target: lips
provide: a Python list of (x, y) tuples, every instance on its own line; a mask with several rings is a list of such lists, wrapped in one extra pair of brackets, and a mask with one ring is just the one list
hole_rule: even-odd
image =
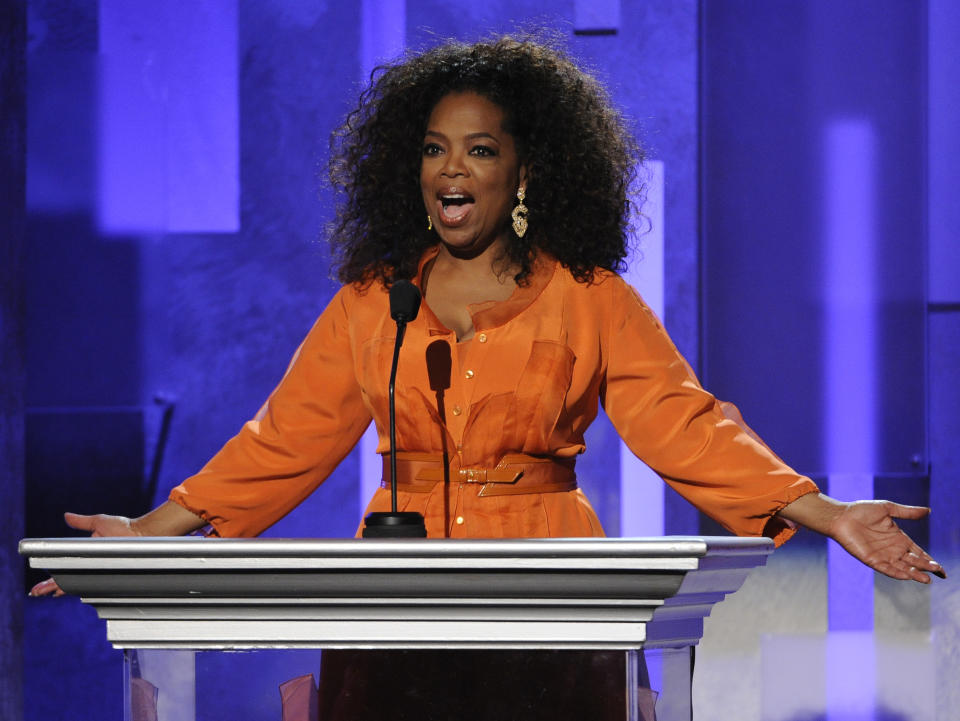
[(438, 218), (445, 226), (454, 227), (464, 224), (475, 204), (474, 196), (462, 189), (457, 188), (446, 188), (438, 192), (436, 203)]

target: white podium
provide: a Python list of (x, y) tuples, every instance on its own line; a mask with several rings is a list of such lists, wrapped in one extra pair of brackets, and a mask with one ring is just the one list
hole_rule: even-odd
[[(108, 641), (127, 652), (128, 681), (154, 666), (165, 653), (179, 665), (193, 663), (194, 653), (266, 649), (562, 649), (626, 651), (626, 719), (641, 719), (632, 690), (647, 676), (640, 651), (649, 651), (650, 684), (659, 683), (658, 720), (690, 719), (690, 651), (702, 635), (704, 618), (715, 604), (739, 588), (752, 568), (763, 565), (774, 545), (767, 539), (708, 537), (667, 537), (646, 539), (368, 540), (137, 538), (25, 539), (19, 546), (32, 567), (47, 570), (66, 593), (78, 595), (105, 620)], [(192, 683), (189, 668), (172, 674), (184, 688)], [(169, 718), (190, 721), (189, 712), (181, 707)], [(180, 703), (190, 705), (191, 688)], [(126, 718), (137, 718), (128, 706)]]

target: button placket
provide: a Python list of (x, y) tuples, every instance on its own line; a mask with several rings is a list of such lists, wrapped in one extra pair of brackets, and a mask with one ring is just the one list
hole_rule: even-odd
[(455, 337), (451, 337), (450, 342), (452, 346), (452, 365), (447, 404), (447, 424), (451, 434), (457, 444), (461, 444), (466, 422), (468, 405), (464, 396), (464, 383), (460, 369), (460, 353), (463, 352)]
[(456, 495), (456, 501), (453, 505), (453, 513), (450, 519), (449, 537), (466, 537), (466, 523), (463, 493), (463, 484), (458, 484)]
[(478, 390), (481, 386), (483, 368), (489, 342), (489, 333), (481, 332), (475, 335), (467, 350), (466, 357), (461, 365), (462, 370), (459, 374), (458, 379), (462, 385), (461, 397), (464, 401), (463, 410), (465, 411), (473, 404), (473, 399), (479, 395)]

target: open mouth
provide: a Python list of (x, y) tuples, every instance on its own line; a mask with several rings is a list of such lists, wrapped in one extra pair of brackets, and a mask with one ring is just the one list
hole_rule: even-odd
[(467, 193), (461, 192), (447, 192), (438, 194), (437, 198), (439, 215), (441, 221), (448, 225), (458, 225), (465, 221), (475, 202), (473, 196)]

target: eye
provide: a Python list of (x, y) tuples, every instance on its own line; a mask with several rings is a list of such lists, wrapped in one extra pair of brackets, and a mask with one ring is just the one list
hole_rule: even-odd
[(428, 143), (424, 145), (422, 152), (424, 156), (434, 156), (438, 155), (442, 152), (442, 148), (438, 144), (434, 143)]
[(492, 157), (497, 155), (495, 149), (489, 146), (485, 145), (478, 145), (471, 148), (470, 153), (473, 155), (481, 157)]

